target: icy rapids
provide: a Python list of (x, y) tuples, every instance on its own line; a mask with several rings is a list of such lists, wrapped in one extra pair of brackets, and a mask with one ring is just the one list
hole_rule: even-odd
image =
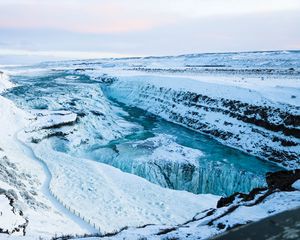
[[(139, 108), (127, 106), (110, 98), (115, 89), (109, 90), (102, 81), (96, 81), (87, 75), (73, 69), (56, 70), (47, 68), (42, 65), (35, 71), (29, 71), (25, 68), (10, 79), (18, 86), (7, 91), (4, 95), (14, 101), (19, 106), (31, 112), (36, 118), (39, 126), (29, 134), (32, 146), (41, 154), (51, 152), (66, 154), (70, 157), (88, 159), (110, 165), (128, 173), (137, 175), (163, 187), (178, 190), (184, 190), (194, 193), (210, 193), (223, 196), (238, 192), (247, 192), (252, 188), (265, 185), (264, 176), (266, 172), (278, 170), (277, 166), (223, 145), (211, 138), (166, 121)], [(107, 82), (112, 80), (106, 77)]]

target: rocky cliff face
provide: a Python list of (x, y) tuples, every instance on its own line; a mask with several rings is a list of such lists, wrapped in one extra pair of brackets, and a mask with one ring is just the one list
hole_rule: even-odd
[(267, 103), (254, 104), (226, 98), (218, 97), (213, 97), (195, 92), (161, 87), (150, 83), (123, 81), (117, 81), (105, 90), (109, 96), (117, 100), (126, 104), (138, 107), (160, 116), (170, 121), (212, 136), (224, 144), (237, 148), (249, 153), (277, 163), (282, 166), (289, 168), (295, 168), (299, 166), (300, 162), (300, 143), (299, 139), (300, 135), (300, 119), (299, 108), (285, 104), (274, 106)]

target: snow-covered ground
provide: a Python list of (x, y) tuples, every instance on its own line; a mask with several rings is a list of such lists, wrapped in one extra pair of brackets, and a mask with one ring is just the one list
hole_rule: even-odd
[[(18, 228), (18, 226), (26, 224), (26, 219), (23, 218), (19, 213), (14, 211), (14, 207), (10, 205), (10, 200), (6, 195), (2, 194), (0, 196), (0, 216), (1, 216), (0, 220), (0, 224), (2, 231), (6, 231), (10, 234), (14, 233), (16, 229), (15, 228), (19, 229)], [(22, 235), (24, 235), (22, 231), (18, 232), (15, 233)]]
[[(225, 207), (214, 210), (210, 209), (199, 214), (189, 222), (178, 226), (170, 225), (169, 226), (161, 225), (148, 226), (144, 228), (136, 229), (138, 228), (130, 228), (119, 233), (111, 237), (106, 237), (102, 239), (120, 239), (124, 240), (145, 238), (149, 240), (170, 239), (207, 239), (213, 236), (221, 233), (228, 229), (237, 225), (240, 225), (259, 220), (283, 211), (299, 207), (300, 195), (299, 190), (294, 192), (283, 192), (275, 193), (267, 198), (260, 204), (252, 206), (246, 202), (239, 205), (238, 201), (232, 205), (239, 206), (232, 213), (224, 214), (228, 211), (229, 207)], [(291, 203), (287, 206), (286, 202)]]
[(14, 87), (14, 84), (9, 81), (9, 76), (6, 74), (0, 71), (0, 93), (6, 90), (7, 89)]

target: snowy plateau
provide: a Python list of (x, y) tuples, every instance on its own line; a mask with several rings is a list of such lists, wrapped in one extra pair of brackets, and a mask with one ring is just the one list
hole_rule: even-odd
[(0, 239), (208, 239), (241, 225), (248, 224), (281, 212), (300, 207), (300, 51), (275, 51), (263, 52), (182, 55), (178, 56), (131, 58), (108, 58), (104, 59), (45, 62), (29, 66), (0, 66)]

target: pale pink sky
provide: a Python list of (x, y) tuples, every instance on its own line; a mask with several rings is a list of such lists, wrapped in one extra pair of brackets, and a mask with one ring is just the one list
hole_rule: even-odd
[(44, 51), (69, 51), (102, 52), (127, 55), (176, 54), (187, 52), (241, 51), (246, 50), (299, 49), (300, 41), (300, 0), (294, 0), (109, 0), (0, 0), (0, 54), (2, 49), (9, 50)]

